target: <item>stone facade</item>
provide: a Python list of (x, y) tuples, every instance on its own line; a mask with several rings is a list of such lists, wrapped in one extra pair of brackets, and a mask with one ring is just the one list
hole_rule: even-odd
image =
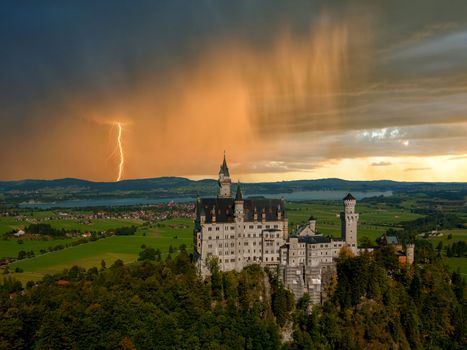
[(359, 216), (355, 211), (356, 199), (349, 193), (344, 199), (344, 211), (340, 213), (341, 225), (341, 239), (335, 239), (317, 234), (315, 218), (311, 217), (308, 224), (298, 230), (293, 237), (288, 237), (288, 223), (284, 200), (259, 198), (244, 199), (239, 184), (234, 199), (231, 195), (231, 180), (225, 157), (219, 173), (219, 189), (218, 196), (214, 198), (197, 198), (194, 237), (194, 259), (199, 271), (203, 275), (209, 275), (209, 263), (212, 258), (217, 258), (220, 269), (224, 271), (235, 270), (239, 271), (249, 264), (258, 264), (276, 269), (279, 277), (298, 299), (305, 293), (309, 293), (313, 303), (320, 303), (326, 296), (325, 287), (335, 271), (335, 260), (344, 246), (357, 254), (357, 227)]
[(224, 271), (233, 270), (239, 271), (249, 264), (257, 263), (266, 266), (277, 266), (279, 262), (279, 251), (288, 238), (288, 222), (285, 211), (285, 202), (281, 199), (244, 199), (239, 184), (237, 188), (236, 197), (232, 198), (230, 191), (231, 182), (225, 158), (219, 173), (219, 192), (217, 198), (198, 198), (196, 205), (196, 213), (194, 235), (194, 259), (201, 274), (205, 275), (209, 274), (209, 260), (216, 256), (220, 269)]

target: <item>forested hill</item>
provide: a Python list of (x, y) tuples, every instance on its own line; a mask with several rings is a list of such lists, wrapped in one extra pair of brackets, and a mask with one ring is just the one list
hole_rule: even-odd
[(256, 349), (466, 349), (465, 326), (466, 304), (464, 296), (465, 284), (458, 273), (449, 273), (429, 246), (416, 245), (416, 264), (411, 269), (400, 266), (392, 246), (383, 247), (374, 257), (366, 253), (356, 257), (342, 255), (337, 265), (337, 278), (328, 289), (329, 299), (323, 306), (315, 306), (309, 314), (309, 298), (305, 297), (296, 303), (291, 293), (278, 282), (273, 271), (267, 273), (258, 265), (252, 265), (240, 272), (222, 272), (213, 264), (212, 275), (205, 280), (200, 279), (186, 252), (165, 261), (145, 260), (128, 266), (117, 260), (110, 268), (84, 270), (76, 266), (57, 275), (44, 277), (43, 281), (36, 285), (30, 281), (23, 292), (20, 283), (7, 276), (0, 288), (0, 349)]
[[(72, 198), (77, 199), (112, 197), (119, 198), (138, 197), (156, 198), (189, 197), (211, 195), (217, 191), (217, 180), (207, 179), (197, 181), (179, 177), (161, 177), (159, 178), (127, 180), (116, 182), (95, 182), (71, 178), (52, 180), (36, 180), (6, 181), (0, 182), (0, 195), (7, 199), (15, 201), (22, 200), (32, 200), (49, 201)], [(462, 199), (467, 193), (467, 183), (439, 183), (417, 182), (399, 182), (386, 180), (372, 181), (350, 181), (333, 178), (328, 179), (306, 180), (254, 183), (242, 183), (243, 190), (247, 193), (253, 194), (292, 193), (290, 192), (332, 190), (353, 191), (453, 191), (459, 194)]]

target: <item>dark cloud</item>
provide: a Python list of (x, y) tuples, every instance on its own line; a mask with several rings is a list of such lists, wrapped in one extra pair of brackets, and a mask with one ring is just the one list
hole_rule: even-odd
[(447, 4), (439, 0), (385, 1), (284, 1), (278, 0), (221, 2), (176, 0), (168, 1), (85, 1), (76, 2), (38, 1), (7, 2), (0, 11), (0, 40), (3, 44), (0, 59), (0, 178), (77, 176), (98, 179), (112, 179), (112, 161), (106, 161), (112, 148), (109, 123), (121, 117), (127, 122), (125, 134), (129, 154), (128, 175), (134, 177), (209, 173), (214, 164), (200, 163), (226, 149), (235, 150), (240, 172), (273, 173), (314, 171), (324, 160), (384, 156), (394, 157), (448, 155), (461, 160), (466, 149), (467, 113), (467, 1), (453, 0)]

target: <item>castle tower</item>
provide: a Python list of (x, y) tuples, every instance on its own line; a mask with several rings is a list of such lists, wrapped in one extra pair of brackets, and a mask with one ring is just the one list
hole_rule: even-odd
[(224, 152), (224, 157), (223, 162), (220, 168), (219, 175), (218, 183), (219, 187), (218, 198), (230, 198), (231, 196), (231, 180), (228, 167), (226, 161), (225, 154)]
[(238, 182), (237, 187), (235, 201), (235, 221), (242, 221), (243, 223), (244, 215), (244, 204), (243, 195), (240, 186)]
[(243, 254), (239, 253), (242, 248), (242, 237), (244, 237), (244, 204), (243, 195), (239, 184), (238, 182), (234, 204), (235, 230), (235, 269), (240, 272), (243, 267)]
[(414, 251), (415, 245), (413, 244), (407, 244), (406, 247), (406, 260), (407, 264), (412, 265), (414, 262)]
[(351, 250), (356, 250), (357, 244), (357, 226), (359, 217), (359, 213), (355, 213), (356, 200), (350, 193), (343, 199), (344, 205), (344, 211), (340, 213), (341, 225), (341, 231), (342, 239), (354, 249)]

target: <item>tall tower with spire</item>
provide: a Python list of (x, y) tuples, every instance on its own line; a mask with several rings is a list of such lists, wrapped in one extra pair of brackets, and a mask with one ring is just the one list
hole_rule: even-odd
[(231, 196), (231, 180), (228, 167), (226, 162), (225, 151), (224, 153), (224, 157), (222, 165), (220, 167), (218, 183), (219, 187), (218, 196), (218, 198), (230, 198)]
[(356, 200), (349, 192), (343, 200), (344, 204), (344, 211), (340, 213), (341, 223), (341, 227), (342, 239), (353, 248), (356, 250), (357, 244), (357, 226), (359, 218), (359, 214), (355, 212)]

